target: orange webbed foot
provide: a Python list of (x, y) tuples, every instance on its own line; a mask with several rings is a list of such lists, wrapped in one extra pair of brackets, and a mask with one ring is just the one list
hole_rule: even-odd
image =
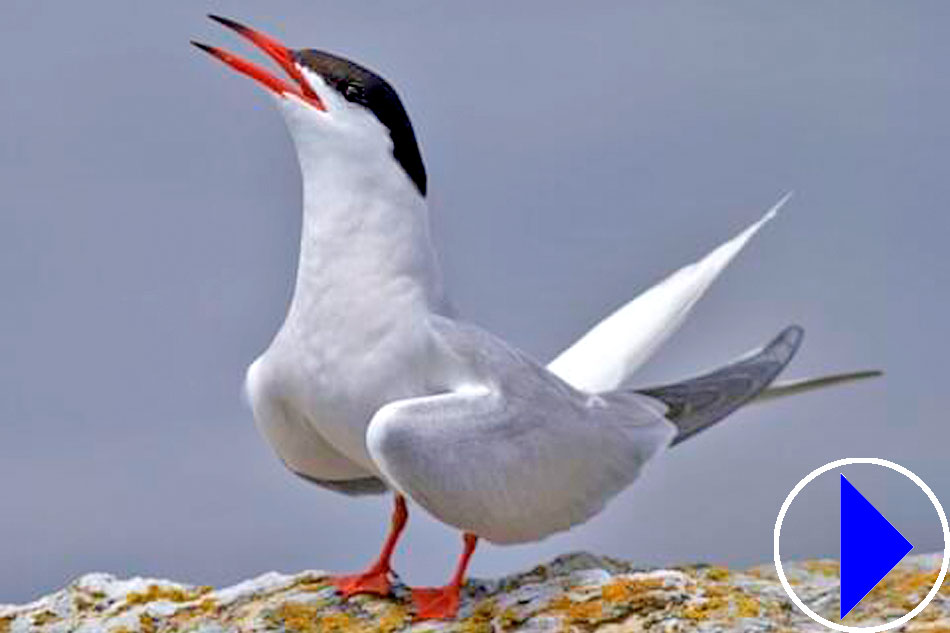
[(376, 570), (371, 570), (362, 574), (334, 576), (329, 579), (330, 584), (337, 588), (345, 599), (357, 594), (371, 594), (379, 596), (386, 596), (390, 594), (391, 588), (388, 571)]
[(436, 588), (413, 588), (411, 593), (415, 616), (416, 620), (445, 619), (455, 618), (458, 612), (460, 601), (460, 587), (453, 585)]

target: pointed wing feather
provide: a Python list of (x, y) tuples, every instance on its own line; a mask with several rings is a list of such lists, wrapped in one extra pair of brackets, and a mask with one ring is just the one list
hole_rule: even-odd
[(607, 317), (548, 365), (549, 370), (573, 386), (589, 393), (599, 393), (618, 388), (636, 369), (640, 367), (681, 324), (712, 283), (759, 229), (776, 214), (789, 198), (788, 193), (757, 222), (729, 241), (721, 245), (700, 260), (679, 270), (646, 291)]
[(670, 408), (665, 416), (677, 426), (678, 432), (670, 445), (675, 445), (710, 427), (756, 397), (774, 380), (794, 356), (800, 345), (804, 334), (803, 329), (797, 326), (789, 326), (766, 346), (730, 364), (704, 375), (666, 386), (636, 390), (640, 393), (660, 400)]

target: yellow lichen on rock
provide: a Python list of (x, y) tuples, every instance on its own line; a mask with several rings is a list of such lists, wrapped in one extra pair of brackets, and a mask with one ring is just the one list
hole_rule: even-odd
[(49, 610), (45, 610), (33, 616), (33, 624), (37, 626), (41, 626), (55, 622), (61, 619), (61, 617)]
[(161, 601), (165, 601), (177, 603), (184, 603), (193, 601), (213, 591), (213, 587), (199, 587), (192, 590), (188, 590), (176, 587), (164, 587), (154, 584), (149, 586), (145, 592), (134, 592), (127, 594), (125, 602), (127, 606), (132, 606)]
[(497, 611), (497, 602), (493, 599), (486, 599), (477, 603), (472, 611), (471, 615), (459, 621), (457, 629), (461, 633), (492, 633), (494, 628), (492, 623)]
[(687, 604), (682, 611), (682, 617), (692, 620), (706, 620), (712, 618), (719, 618), (727, 614), (729, 603), (722, 595), (717, 595), (707, 592), (701, 597)]
[(315, 606), (299, 603), (284, 603), (273, 613), (272, 618), (275, 624), (282, 625), (287, 633), (320, 633), (317, 627), (318, 615), (318, 611)]
[(601, 586), (599, 593), (587, 597), (575, 598), (569, 595), (559, 596), (553, 599), (541, 613), (558, 616), (566, 627), (578, 626), (589, 628), (624, 620), (636, 615), (662, 613), (675, 602), (666, 591), (665, 581), (661, 578), (643, 577), (622, 577)]
[[(696, 598), (690, 600), (684, 607), (681, 612), (682, 617), (692, 620), (701, 621), (713, 619), (727, 621), (731, 621), (740, 618), (749, 618), (760, 617), (763, 612), (763, 605), (760, 598), (748, 594), (745, 590), (725, 582), (707, 583), (700, 582), (697, 586)], [(707, 571), (704, 578), (710, 578)], [(724, 577), (728, 579), (732, 575), (728, 574)], [(715, 574), (719, 578), (724, 578), (719, 574)]]
[(212, 614), (218, 611), (219, 606), (216, 600), (210, 597), (206, 597), (193, 607), (185, 610), (185, 612), (198, 616), (204, 616)]
[(910, 572), (898, 569), (886, 576), (869, 594), (871, 600), (882, 599), (893, 605), (909, 610), (913, 609), (932, 589), (937, 579), (938, 573), (934, 571), (916, 571)]
[(502, 631), (506, 631), (516, 627), (522, 623), (525, 619), (514, 607), (509, 607), (499, 614), (496, 619), (499, 627)]
[(760, 599), (739, 593), (735, 598), (735, 607), (737, 617), (744, 618), (759, 617), (761, 613), (761, 604)]
[(154, 619), (149, 615), (145, 613), (139, 614), (139, 629), (141, 633), (157, 633), (158, 628)]
[[(813, 623), (791, 603), (768, 565), (747, 571), (704, 566), (644, 571), (625, 563), (585, 554), (566, 555), (529, 572), (493, 581), (470, 580), (463, 592), (459, 619), (447, 621), (414, 622), (408, 588), (397, 582), (392, 596), (383, 598), (363, 595), (345, 601), (319, 571), (288, 575), (269, 573), (220, 591), (141, 579), (125, 581), (103, 574), (90, 574), (54, 595), (22, 607), (0, 606), (0, 633), (60, 633), (73, 630), (133, 633), (500, 633), (511, 631), (586, 633), (624, 633), (635, 631), (662, 633), (702, 633), (757, 630), (787, 633), (816, 630)], [(900, 617), (929, 592), (940, 564), (940, 555), (917, 555), (900, 564), (848, 617), (847, 623), (864, 625)], [(785, 572), (797, 582), (796, 591), (817, 611), (837, 620), (837, 563), (832, 561), (788, 562)], [(950, 633), (950, 600), (937, 599), (906, 627), (907, 633)]]
[(826, 560), (814, 560), (803, 563), (804, 568), (810, 572), (820, 574), (829, 577), (840, 577), (840, 564), (838, 561)]
[(380, 633), (394, 633), (405, 627), (411, 620), (411, 616), (407, 609), (400, 605), (393, 605), (385, 610), (381, 616), (377, 619), (377, 628)]
[(287, 633), (369, 633), (379, 631), (391, 633), (400, 629), (408, 618), (403, 614), (388, 609), (375, 621), (364, 620), (344, 611), (324, 611), (317, 605), (298, 602), (284, 602), (267, 617), (273, 626), (281, 627)]
[[(314, 623), (317, 631), (328, 633), (366, 633), (367, 629), (367, 625), (361, 622), (352, 616), (346, 613), (330, 613), (328, 614), (319, 616)], [(301, 633), (309, 633), (315, 629), (303, 628)]]
[(710, 580), (718, 582), (727, 580), (730, 576), (730, 572), (727, 568), (719, 566), (713, 566), (706, 570), (705, 576)]
[(602, 599), (595, 599), (583, 601), (575, 601), (566, 596), (555, 598), (547, 607), (550, 613), (562, 616), (566, 624), (581, 624), (592, 625), (601, 622), (605, 616), (604, 603)]
[(304, 592), (315, 592), (328, 586), (330, 586), (330, 576), (326, 575), (316, 575), (306, 574), (291, 586)]
[(615, 603), (636, 603), (637, 607), (647, 596), (664, 587), (664, 580), (657, 578), (622, 578), (616, 581), (606, 584), (601, 589), (601, 596), (606, 602)]
[[(939, 573), (935, 570), (923, 570), (899, 567), (893, 570), (876, 586), (867, 595), (847, 616), (843, 621), (849, 624), (859, 622), (874, 613), (886, 612), (899, 615), (915, 608), (933, 588)], [(926, 609), (917, 617), (921, 621), (933, 620), (940, 613), (933, 609)], [(940, 589), (946, 590), (946, 585)]]

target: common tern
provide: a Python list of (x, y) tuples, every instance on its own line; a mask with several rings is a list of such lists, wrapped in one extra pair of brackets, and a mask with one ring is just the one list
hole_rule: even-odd
[(302, 230), (296, 282), (287, 316), (267, 349), (247, 370), (246, 389), (257, 427), (289, 470), (317, 485), (348, 495), (395, 493), (391, 530), (378, 559), (363, 573), (331, 578), (343, 595), (391, 592), (391, 556), (408, 518), (407, 499), (463, 534), (463, 552), (450, 582), (444, 587), (411, 590), (417, 618), (445, 618), (456, 614), (468, 562), (479, 538), (501, 544), (531, 542), (582, 523), (599, 513), (609, 500), (636, 480), (645, 465), (668, 448), (704, 430), (747, 403), (877, 374), (858, 372), (769, 387), (799, 348), (804, 331), (795, 325), (786, 328), (767, 345), (715, 371), (671, 385), (640, 389), (632, 375), (680, 325), (717, 276), (788, 198), (781, 200), (759, 221), (691, 265), (686, 266), (613, 313), (546, 366), (479, 327), (459, 320), (447, 300), (429, 230), (426, 171), (410, 120), (394, 88), (377, 73), (341, 57), (315, 49), (290, 49), (271, 37), (229, 19), (210, 16), (255, 44), (287, 74), (288, 80), (218, 47), (195, 45), (265, 87), (276, 100), (295, 144), (303, 182)]

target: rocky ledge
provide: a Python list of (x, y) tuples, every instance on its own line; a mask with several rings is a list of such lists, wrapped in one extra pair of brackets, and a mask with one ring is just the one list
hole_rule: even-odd
[[(702, 565), (646, 570), (621, 561), (581, 553), (563, 556), (528, 572), (491, 581), (472, 579), (467, 585), (459, 618), (451, 622), (413, 622), (405, 587), (397, 584), (394, 597), (383, 599), (361, 595), (345, 602), (325, 583), (325, 573), (312, 571), (291, 575), (269, 573), (226, 589), (192, 586), (161, 580), (141, 579), (121, 580), (106, 574), (92, 574), (82, 577), (63, 590), (25, 606), (0, 606), (0, 633), (66, 632), (149, 633), (180, 632), (208, 633), (281, 631), (289, 633), (348, 632), (454, 631), (469, 633), (501, 631), (601, 631), (827, 631), (795, 609), (783, 590), (771, 565), (737, 571), (715, 566)], [(845, 619), (844, 624), (870, 625), (899, 617), (915, 606), (934, 584), (941, 561), (940, 555), (921, 555), (907, 558)], [(834, 622), (838, 608), (838, 562), (810, 561), (785, 565), (788, 578), (805, 603)], [(950, 632), (950, 586), (945, 585), (934, 601), (903, 630), (920, 633)]]

